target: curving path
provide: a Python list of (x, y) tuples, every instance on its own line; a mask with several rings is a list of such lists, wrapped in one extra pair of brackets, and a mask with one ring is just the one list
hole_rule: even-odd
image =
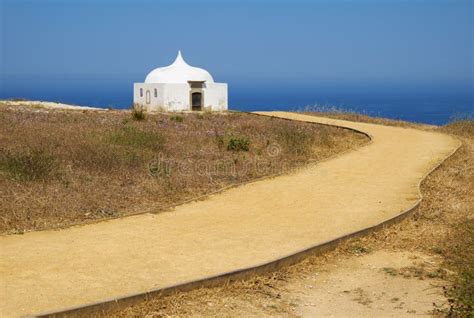
[(383, 222), (414, 206), (420, 198), (419, 184), (425, 175), (457, 149), (460, 142), (446, 135), (418, 130), (336, 120), (282, 112), (261, 114), (347, 127), (368, 133), (374, 140), (368, 145), (324, 162), (306, 167), (292, 174), (252, 183), (214, 195), (205, 200), (178, 206), (171, 213), (146, 214), (56, 231), (45, 231), (0, 237), (0, 317), (10, 317), (59, 310), (64, 308), (97, 302), (216, 275), (265, 263)]

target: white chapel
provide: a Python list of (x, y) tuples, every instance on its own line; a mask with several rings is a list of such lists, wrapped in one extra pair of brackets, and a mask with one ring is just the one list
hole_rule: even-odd
[(176, 60), (169, 66), (157, 68), (150, 72), (146, 77), (144, 83), (134, 83), (134, 104), (142, 107), (147, 111), (222, 111), (227, 110), (228, 106), (227, 99), (227, 83), (215, 83), (211, 75), (206, 70), (188, 65), (184, 60), (179, 50)]

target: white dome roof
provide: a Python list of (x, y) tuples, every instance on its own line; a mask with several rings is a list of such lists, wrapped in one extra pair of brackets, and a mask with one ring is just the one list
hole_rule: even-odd
[(150, 72), (145, 79), (145, 83), (188, 83), (188, 81), (205, 81), (208, 83), (213, 83), (214, 81), (212, 77), (206, 70), (188, 65), (184, 60), (181, 55), (181, 51), (178, 51), (178, 54), (175, 60), (171, 65), (164, 67), (157, 68)]

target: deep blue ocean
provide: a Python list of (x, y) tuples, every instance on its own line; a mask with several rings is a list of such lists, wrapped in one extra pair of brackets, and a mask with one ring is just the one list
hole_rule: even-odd
[[(368, 85), (353, 86), (349, 85), (315, 85), (306, 87), (299, 85), (268, 84), (262, 85), (242, 85), (229, 83), (229, 109), (245, 111), (266, 110), (302, 110), (306, 108), (335, 108), (343, 110), (360, 112), (369, 115), (439, 125), (445, 124), (451, 120), (458, 118), (474, 118), (474, 90), (467, 88), (433, 86), (393, 87), (389, 85), (376, 87)], [(38, 83), (38, 85), (15, 85), (15, 87), (4, 87), (0, 93), (0, 99), (21, 97), (33, 100), (41, 100), (61, 102), (79, 105), (122, 109), (131, 107), (132, 101), (132, 83), (109, 84), (86, 85), (82, 84), (70, 85), (50, 85), (50, 83)]]

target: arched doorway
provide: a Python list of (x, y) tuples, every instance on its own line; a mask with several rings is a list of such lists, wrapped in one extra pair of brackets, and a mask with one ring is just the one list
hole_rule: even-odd
[(191, 98), (192, 106), (192, 110), (195, 111), (201, 111), (202, 107), (202, 93), (198, 92), (193, 92)]

